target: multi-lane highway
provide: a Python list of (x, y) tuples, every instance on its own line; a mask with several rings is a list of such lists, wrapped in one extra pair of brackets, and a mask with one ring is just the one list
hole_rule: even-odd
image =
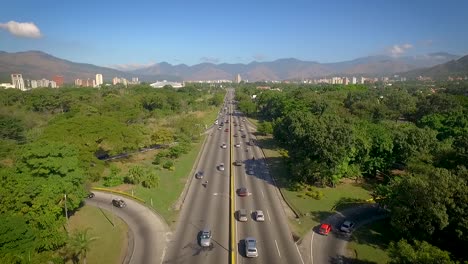
[[(230, 246), (229, 237), (229, 219), (230, 215), (229, 211), (229, 177), (230, 173), (229, 158), (230, 145), (229, 138), (229, 130), (225, 133), (225, 129), (230, 127), (227, 123), (219, 130), (218, 126), (214, 126), (208, 136), (197, 167), (197, 171), (203, 171), (205, 176), (201, 179), (193, 178), (179, 216), (175, 234), (171, 239), (168, 245), (169, 249), (165, 258), (164, 263), (228, 263)], [(202, 248), (199, 243), (198, 238), (199, 232), (205, 228), (211, 229), (212, 235), (212, 246), (207, 248)], [(228, 118), (227, 111), (225, 116), (223, 108), (219, 117), (220, 122)], [(224, 163), (225, 171), (219, 170), (219, 164)], [(227, 146), (225, 150), (221, 146), (224, 142)], [(206, 187), (202, 184), (208, 180)]]
[[(234, 104), (224, 103), (228, 110), (225, 114), (223, 109), (219, 117), (219, 122), (229, 120), (220, 130), (216, 125), (208, 137), (196, 170), (204, 172), (204, 179), (193, 179), (180, 214), (175, 233), (168, 245), (169, 249), (163, 263), (230, 263), (234, 259), (238, 263), (303, 263), (298, 250), (292, 238), (279, 196), (278, 191), (274, 185), (265, 164), (261, 150), (256, 146), (248, 146), (248, 142), (255, 139), (251, 128), (241, 115), (236, 113)], [(245, 237), (253, 237), (257, 240), (258, 258), (247, 258), (244, 241)], [(212, 230), (212, 247), (202, 248), (199, 243), (198, 234), (204, 227)], [(230, 193), (231, 174), (233, 178), (234, 190), (243, 187), (247, 187), (248, 195), (243, 197)], [(239, 222), (232, 212), (245, 208), (248, 213), (247, 222)], [(265, 217), (265, 222), (256, 222), (253, 214), (254, 210), (263, 210)], [(226, 97), (226, 101), (229, 102), (235, 97), (231, 89)], [(235, 160), (243, 160), (243, 166), (231, 166)], [(231, 212), (229, 206), (230, 199), (234, 199), (234, 207)], [(220, 171), (218, 167), (221, 162), (225, 165), (225, 171)], [(234, 232), (232, 239), (234, 243), (232, 248), (230, 238), (230, 232)], [(228, 146), (225, 150), (220, 146), (224, 143)], [(235, 257), (231, 259), (231, 247)], [(208, 184), (204, 188), (203, 183), (207, 180)], [(230, 219), (234, 226), (230, 228)], [(239, 147), (233, 147), (239, 142)]]

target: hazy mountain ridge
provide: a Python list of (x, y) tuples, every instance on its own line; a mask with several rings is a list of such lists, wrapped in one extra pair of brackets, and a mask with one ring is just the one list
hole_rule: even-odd
[(9, 81), (11, 73), (22, 73), (24, 79), (39, 79), (44, 78), (51, 79), (56, 75), (63, 75), (66, 82), (70, 83), (77, 79), (95, 78), (96, 73), (102, 73), (105, 81), (109, 81), (114, 77), (123, 77), (129, 79), (133, 77), (139, 77), (141, 81), (170, 80), (233, 80), (237, 74), (241, 74), (242, 79), (251, 81), (274, 80), (285, 80), (314, 78), (330, 76), (376, 76), (389, 75), (437, 65), (459, 58), (459, 56), (446, 53), (437, 53), (415, 56), (400, 57), (396, 58), (382, 55), (365, 57), (343, 62), (327, 63), (321, 63), (313, 61), (303, 61), (293, 58), (286, 58), (268, 62), (259, 62), (255, 61), (247, 64), (238, 63), (234, 64), (224, 63), (220, 64), (202, 63), (191, 66), (184, 64), (172, 65), (166, 62), (158, 63), (148, 67), (126, 72), (110, 68), (83, 63), (78, 63), (58, 58), (40, 51), (31, 51), (12, 53), (0, 51), (0, 76), (1, 80)]
[(234, 79), (237, 74), (241, 74), (242, 79), (246, 79), (250, 81), (298, 79), (323, 77), (334, 75), (360, 75), (373, 76), (390, 75), (395, 73), (404, 72), (425, 67), (429, 67), (459, 58), (460, 56), (440, 52), (424, 55), (400, 57), (397, 58), (383, 55), (370, 56), (348, 61), (332, 63), (322, 63), (311, 61), (303, 61), (292, 58), (280, 59), (269, 62), (252, 62), (248, 64), (232, 64), (224, 63), (220, 64), (204, 63), (188, 66), (184, 64), (174, 65), (164, 62), (132, 71), (132, 73), (145, 74), (150, 75), (156, 73), (178, 76), (186, 80)]
[(413, 70), (402, 74), (410, 78), (415, 78), (419, 76), (430, 77), (434, 79), (447, 79), (449, 76), (454, 77), (463, 77), (468, 76), (468, 54), (467, 56), (462, 57), (457, 60), (452, 60), (448, 62), (431, 67), (427, 68)]
[[(73, 62), (55, 57), (49, 54), (39, 51), (30, 51), (13, 53), (3, 52), (0, 51), (0, 79), (7, 81), (11, 81), (9, 76), (13, 73), (21, 73), (24, 79), (43, 79), (41, 78), (51, 79), (56, 75), (63, 75), (66, 83), (72, 83), (76, 78), (85, 79), (89, 78), (94, 79), (96, 74), (99, 73), (103, 74), (104, 80), (109, 81), (114, 77), (123, 77), (129, 79), (133, 77), (138, 77), (142, 80), (154, 80), (156, 76), (148, 76), (140, 74), (136, 75), (132, 73), (120, 71), (110, 68), (102, 67), (91, 64)], [(162, 76), (161, 78), (171, 77), (169, 79), (175, 77), (169, 76)]]

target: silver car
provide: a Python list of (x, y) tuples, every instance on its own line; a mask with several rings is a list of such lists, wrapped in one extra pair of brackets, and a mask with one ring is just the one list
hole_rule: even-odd
[(247, 237), (245, 240), (245, 245), (246, 257), (258, 257), (257, 243), (255, 238), (251, 237)]
[(219, 164), (218, 168), (220, 171), (224, 171), (225, 170), (224, 163), (220, 163), (220, 166)]
[(210, 247), (211, 245), (211, 239), (212, 235), (210, 230), (205, 228), (200, 233), (200, 246), (205, 247)]

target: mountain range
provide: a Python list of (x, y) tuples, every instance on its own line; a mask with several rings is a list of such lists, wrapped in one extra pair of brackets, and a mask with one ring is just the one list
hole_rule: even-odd
[(412, 79), (421, 76), (426, 76), (430, 77), (434, 79), (444, 79), (446, 80), (449, 76), (454, 77), (463, 77), (468, 76), (468, 55), (467, 55), (457, 60), (453, 60), (446, 63), (437, 65), (432, 67), (420, 69), (409, 71), (403, 74), (405, 76)]
[(0, 51), (0, 81), (9, 81), (10, 73), (22, 73), (24, 79), (37, 79), (46, 78), (50, 79), (55, 75), (63, 75), (66, 82), (72, 82), (77, 78), (94, 78), (96, 73), (102, 73), (105, 81), (110, 81), (114, 76), (127, 78), (138, 77), (143, 81), (168, 80), (217, 80), (221, 79), (232, 80), (239, 73), (243, 79), (251, 81), (274, 80), (288, 80), (324, 77), (336, 75), (341, 76), (381, 76), (410, 71), (426, 67), (431, 67), (457, 59), (461, 56), (445, 53), (435, 53), (417, 56), (393, 57), (381, 55), (364, 57), (349, 61), (330, 63), (322, 63), (311, 61), (302, 61), (294, 58), (280, 59), (269, 62), (253, 62), (246, 64), (223, 64), (203, 63), (190, 66), (184, 64), (174, 65), (164, 62), (159, 63), (143, 68), (126, 72), (106, 67), (102, 67), (90, 64), (78, 63), (58, 58), (40, 51), (31, 51), (12, 53)]

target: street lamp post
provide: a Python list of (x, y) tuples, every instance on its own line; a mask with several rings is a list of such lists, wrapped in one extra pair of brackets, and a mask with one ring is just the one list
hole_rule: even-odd
[(67, 203), (67, 196), (68, 195), (64, 194), (64, 199), (65, 213), (67, 228), (68, 226), (68, 218)]

